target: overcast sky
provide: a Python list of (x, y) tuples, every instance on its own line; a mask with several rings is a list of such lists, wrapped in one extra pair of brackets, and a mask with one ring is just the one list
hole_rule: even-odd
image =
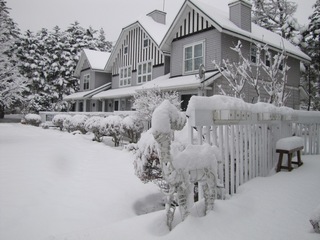
[[(107, 40), (113, 41), (117, 40), (122, 28), (135, 21), (141, 16), (146, 14), (156, 9), (163, 10), (163, 6), (167, 16), (168, 21), (172, 21), (184, 1), (185, 0), (89, 0), (7, 0), (7, 5), (10, 9), (10, 15), (22, 31), (30, 30), (35, 32), (44, 27), (50, 30), (57, 25), (64, 31), (71, 23), (77, 20), (84, 28), (91, 26), (95, 29), (103, 28), (106, 34)], [(298, 3), (298, 9), (296, 15), (300, 24), (306, 24), (312, 11), (312, 6), (317, 0), (291, 0)], [(205, 2), (215, 2), (215, 6), (223, 11), (228, 12), (228, 4), (231, 0), (201, 0)]]

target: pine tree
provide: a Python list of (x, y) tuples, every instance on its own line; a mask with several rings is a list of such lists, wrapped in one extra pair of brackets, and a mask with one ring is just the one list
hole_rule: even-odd
[(23, 101), (22, 93), (25, 89), (25, 80), (19, 73), (17, 66), (16, 67), (17, 61), (15, 57), (15, 53), (12, 47), (15, 39), (19, 37), (19, 31), (16, 25), (10, 17), (9, 14), (9, 9), (6, 5), (6, 1), (0, 0), (0, 118), (4, 118), (4, 111), (10, 109), (15, 103)]

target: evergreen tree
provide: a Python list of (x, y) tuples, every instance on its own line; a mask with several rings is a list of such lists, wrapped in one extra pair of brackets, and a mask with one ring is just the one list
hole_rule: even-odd
[(311, 62), (306, 71), (304, 78), (303, 84), (308, 92), (310, 96), (310, 100), (307, 104), (309, 109), (320, 110), (320, 98), (319, 94), (320, 88), (319, 90), (320, 78), (320, 0), (316, 0), (316, 2), (313, 6), (313, 12), (309, 18), (310, 22), (304, 31), (302, 31), (303, 39), (300, 46), (311, 58)]
[(277, 33), (286, 39), (287, 39), (296, 44), (298, 44), (300, 26), (297, 21), (293, 16), (297, 9), (297, 4), (291, 1), (285, 0), (253, 0), (253, 22), (269, 30)]
[(27, 111), (36, 112), (46, 110), (66, 110), (67, 104), (61, 100), (64, 98), (62, 97), (76, 92), (79, 88), (79, 80), (72, 75), (79, 60), (82, 49), (87, 48), (95, 50), (105, 50), (109, 42), (100, 36), (104, 33), (100, 32), (99, 38), (94, 36), (99, 32), (91, 28), (85, 30), (78, 22), (74, 22), (64, 32), (57, 26), (51, 31), (43, 29), (35, 34), (29, 31), (16, 43), (22, 73), (29, 79), (28, 84), (30, 90)]
[(17, 66), (16, 67), (17, 62), (14, 51), (12, 47), (15, 40), (19, 35), (19, 31), (16, 25), (10, 17), (9, 14), (9, 9), (6, 5), (6, 1), (0, 0), (0, 118), (4, 118), (4, 111), (9, 110), (13, 107), (16, 102), (23, 102), (22, 93), (25, 89), (25, 80), (19, 73)]

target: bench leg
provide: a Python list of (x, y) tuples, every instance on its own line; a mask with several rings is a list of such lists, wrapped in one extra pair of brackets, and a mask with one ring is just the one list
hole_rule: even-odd
[(281, 153), (280, 152), (279, 157), (278, 163), (276, 171), (279, 172), (281, 169), (283, 157), (283, 153)]
[(288, 171), (292, 171), (292, 153), (289, 153), (288, 156)]
[(303, 163), (301, 160), (301, 153), (299, 149), (297, 152), (297, 162), (292, 162), (293, 164), (297, 164), (299, 168)]

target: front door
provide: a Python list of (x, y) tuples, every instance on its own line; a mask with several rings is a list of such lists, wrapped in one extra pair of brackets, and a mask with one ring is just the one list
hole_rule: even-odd
[(119, 100), (115, 100), (114, 103), (114, 111), (119, 111), (119, 105), (120, 101)]

